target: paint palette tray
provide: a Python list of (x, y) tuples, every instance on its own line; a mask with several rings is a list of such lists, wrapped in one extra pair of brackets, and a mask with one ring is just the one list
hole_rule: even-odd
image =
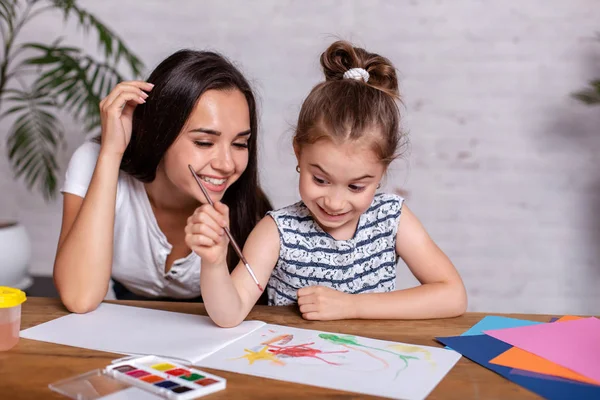
[(219, 391), (226, 388), (226, 379), (192, 368), (185, 367), (169, 360), (154, 356), (144, 356), (117, 362), (108, 366), (102, 370), (96, 370), (51, 384), (49, 388), (72, 399), (101, 399), (108, 400), (131, 399), (165, 399), (182, 400), (193, 399)]

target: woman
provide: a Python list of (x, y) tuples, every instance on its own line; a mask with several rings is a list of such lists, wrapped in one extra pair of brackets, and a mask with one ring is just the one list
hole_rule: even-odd
[[(192, 166), (208, 190), (213, 201), (221, 201), (229, 207), (232, 234), (242, 246), (255, 224), (272, 207), (257, 182), (257, 110), (253, 93), (247, 81), (236, 67), (217, 53), (182, 50), (165, 59), (152, 73), (147, 82), (133, 81), (120, 83), (100, 104), (102, 131), (99, 143), (89, 142), (82, 145), (71, 159), (62, 191), (64, 196), (62, 225), (54, 267), (54, 281), (64, 305), (72, 312), (83, 313), (94, 310), (106, 296), (112, 275), (117, 298), (183, 299), (200, 299), (200, 258), (185, 244), (185, 227), (188, 219), (205, 200), (188, 167)], [(232, 269), (237, 263), (237, 255), (231, 248), (227, 258)]]

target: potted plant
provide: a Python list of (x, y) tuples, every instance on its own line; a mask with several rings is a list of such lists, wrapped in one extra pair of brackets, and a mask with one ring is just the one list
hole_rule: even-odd
[[(6, 138), (8, 158), (16, 179), (24, 181), (28, 188), (40, 192), (47, 202), (56, 195), (59, 169), (55, 156), (58, 150), (64, 147), (64, 129), (57, 116), (57, 112), (67, 112), (88, 134), (98, 130), (100, 125), (99, 102), (117, 82), (124, 80), (119, 71), (119, 67), (126, 67), (132, 76), (138, 77), (144, 65), (117, 35), (95, 16), (79, 6), (77, 0), (0, 0), (0, 32), (2, 36), (0, 64), (0, 122), (11, 119)], [(31, 247), (25, 228), (16, 221), (0, 221), (0, 285), (24, 288), (31, 282), (27, 274), (31, 253)], [(17, 39), (22, 29), (40, 15), (49, 12), (61, 12), (65, 21), (74, 20), (84, 35), (96, 34), (98, 41), (100, 57), (95, 57), (82, 49), (64, 44), (61, 37), (49, 42), (21, 43)]]

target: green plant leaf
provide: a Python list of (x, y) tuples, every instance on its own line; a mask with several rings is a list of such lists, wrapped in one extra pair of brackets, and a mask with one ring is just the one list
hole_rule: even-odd
[(60, 145), (64, 143), (64, 131), (54, 113), (58, 110), (55, 105), (47, 100), (47, 93), (21, 91), (17, 90), (11, 90), (11, 100), (17, 104), (6, 111), (3, 115), (13, 115), (17, 117), (9, 131), (7, 146), (9, 160), (17, 178), (22, 178), (26, 183), (29, 189), (36, 187), (40, 190), (47, 201), (56, 195), (56, 175), (58, 168), (55, 158), (56, 153)]
[(38, 44), (25, 44), (30, 50), (34, 50), (36, 54), (23, 61), (27, 65), (35, 65), (43, 67), (44, 71), (38, 78), (34, 84), (36, 92), (48, 93), (51, 98), (55, 99), (59, 107), (65, 109), (77, 120), (83, 123), (88, 132), (98, 128), (100, 122), (99, 103), (110, 91), (114, 84), (125, 79), (116, 70), (106, 63), (100, 62), (85, 54), (81, 50), (70, 47), (55, 47)]
[(77, 5), (76, 1), (70, 0), (52, 0), (53, 5), (62, 11), (65, 21), (73, 14), (79, 26), (87, 35), (91, 29), (95, 30), (98, 36), (98, 44), (100, 49), (107, 61), (112, 65), (117, 65), (122, 57), (126, 60), (131, 72), (135, 77), (139, 76), (144, 66), (138, 57), (131, 52), (120, 37), (113, 32), (92, 14), (81, 8)]
[(18, 105), (20, 106), (16, 106), (12, 107), (0, 115), (0, 119), (4, 118), (6, 115), (15, 113), (16, 112), (20, 111), (26, 108), (26, 106), (24, 105)]
[[(114, 32), (92, 14), (79, 7), (76, 0), (0, 0), (0, 28), (6, 48), (8, 33), (19, 30), (12, 29), (18, 24), (18, 28), (50, 10), (60, 10), (65, 20), (73, 20), (83, 33), (95, 35), (102, 56), (97, 58), (76, 47), (64, 45), (62, 37), (40, 43), (14, 44), (10, 50), (5, 65), (10, 65), (10, 70), (6, 75), (8, 82), (0, 82), (0, 101), (3, 107), (0, 119), (10, 115), (15, 117), (15, 121), (10, 129), (7, 146), (10, 161), (16, 176), (23, 179), (30, 188), (38, 186), (47, 199), (53, 196), (56, 190), (56, 175), (58, 168), (54, 158), (56, 150), (64, 143), (63, 130), (56, 117), (56, 111), (66, 111), (85, 127), (87, 133), (100, 128), (99, 103), (113, 88), (116, 83), (124, 80), (117, 68), (121, 65), (130, 69), (134, 78), (138, 78), (144, 65)], [(14, 84), (16, 78), (25, 73), (36, 73), (31, 89), (19, 90), (7, 85)]]
[(600, 80), (596, 80), (591, 82), (590, 83), (590, 88), (574, 93), (572, 96), (578, 100), (584, 103), (589, 105), (593, 105), (600, 104)]
[(13, 21), (16, 16), (16, 12), (17, 0), (0, 0), (0, 18), (4, 20), (9, 24), (12, 25)]

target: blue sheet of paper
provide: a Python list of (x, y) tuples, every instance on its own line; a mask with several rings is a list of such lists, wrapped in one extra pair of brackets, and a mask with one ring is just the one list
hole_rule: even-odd
[(541, 322), (517, 319), (513, 318), (498, 316), (486, 316), (476, 324), (460, 336), (464, 336), (481, 335), (486, 330), (490, 330), (510, 328), (527, 326), (541, 324)]
[[(479, 335), (483, 334), (483, 331), (488, 330), (500, 329), (526, 326), (540, 324), (540, 322), (525, 320), (499, 316), (486, 316), (461, 335), (462, 336), (466, 336)], [(447, 349), (452, 349), (448, 346), (446, 346)]]

